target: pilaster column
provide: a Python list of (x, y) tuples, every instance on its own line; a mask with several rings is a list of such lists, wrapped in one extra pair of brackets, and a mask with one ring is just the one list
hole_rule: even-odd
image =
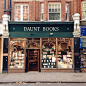
[(80, 37), (80, 25), (79, 27), (80, 23), (80, 14), (79, 13), (75, 13), (72, 17), (73, 17), (74, 23), (74, 32), (73, 33), (74, 37)]
[(80, 72), (80, 61), (79, 54), (80, 54), (79, 51), (80, 53), (79, 49), (80, 41), (79, 43), (80, 39), (80, 25), (79, 27), (80, 22), (79, 19), (80, 21), (79, 17), (80, 17), (79, 13), (75, 13), (73, 16), (74, 24), (74, 33), (73, 31), (74, 39), (74, 62), (75, 66), (74, 71), (76, 72)]
[(2, 22), (3, 26), (3, 36), (4, 38), (8, 38), (9, 37), (8, 26), (8, 21), (10, 20), (10, 16), (6, 14), (5, 14), (1, 17), (3, 17), (3, 24)]

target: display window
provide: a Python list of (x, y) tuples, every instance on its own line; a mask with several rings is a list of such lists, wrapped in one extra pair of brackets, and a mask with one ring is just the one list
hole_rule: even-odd
[(43, 38), (42, 41), (42, 68), (56, 68), (56, 40), (51, 38)]
[(86, 49), (84, 48), (82, 49), (80, 49), (80, 56), (81, 62), (80, 67), (82, 68), (86, 68)]
[(73, 43), (72, 45), (72, 39), (70, 38), (58, 38), (58, 68), (73, 68), (73, 56), (72, 47)]
[(73, 48), (72, 50), (73, 45), (72, 38), (42, 38), (42, 68), (73, 68)]
[[(73, 56), (74, 54), (73, 53), (74, 49), (73, 51), (74, 47), (73, 49), (74, 45), (73, 38), (9, 38), (9, 68), (25, 68), (26, 63), (25, 62), (26, 58), (28, 61), (27, 60), (28, 64), (27, 62), (28, 68), (28, 70), (34, 70), (35, 67), (35, 70), (38, 70), (39, 67), (44, 69), (45, 68), (49, 69), (50, 68), (58, 68), (56, 69), (63, 68), (73, 68), (73, 60), (74, 56)], [(83, 56), (84, 55), (80, 56), (83, 57)], [(84, 62), (82, 63), (85, 64)], [(27, 56), (26, 54), (27, 52)], [(86, 56), (85, 54), (84, 56)], [(84, 59), (82, 60), (84, 61)]]
[(10, 39), (10, 65), (9, 63), (10, 68), (24, 68), (24, 60), (25, 56), (24, 51), (24, 41), (21, 37), (21, 39), (16, 39), (18, 38), (14, 39), (16, 38), (12, 39)]

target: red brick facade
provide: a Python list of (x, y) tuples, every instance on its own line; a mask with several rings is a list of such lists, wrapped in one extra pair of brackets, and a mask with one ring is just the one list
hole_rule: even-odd
[(2, 16), (4, 13), (4, 0), (0, 0), (0, 20), (2, 20)]
[[(81, 3), (82, 1), (86, 1), (86, 0), (75, 0), (71, 1), (65, 0), (43, 0), (45, 1), (41, 0), (43, 1), (39, 0), (40, 1), (36, 0), (21, 0), (23, 1), (19, 0), (11, 0), (11, 7), (12, 5), (11, 14), (11, 20), (14, 21), (14, 8), (15, 4), (28, 4), (29, 6), (29, 21), (40, 21), (40, 7), (41, 3), (44, 3), (44, 20), (48, 20), (48, 4), (51, 3), (61, 3), (61, 20), (65, 20), (66, 16), (65, 18), (65, 4), (68, 3), (69, 5), (69, 21), (72, 21), (73, 20), (72, 15), (74, 15), (74, 13), (79, 13), (80, 15), (80, 19), (81, 17)], [(1, 7), (0, 14), (0, 20), (2, 20), (2, 16), (4, 13), (4, 0), (0, 0), (0, 9)], [(6, 10), (9, 10), (9, 0), (6, 0)], [(6, 11), (5, 13), (7, 13)]]

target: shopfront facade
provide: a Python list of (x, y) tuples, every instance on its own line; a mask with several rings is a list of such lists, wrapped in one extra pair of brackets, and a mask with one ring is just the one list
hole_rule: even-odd
[(26, 72), (31, 71), (48, 72), (74, 72), (74, 39), (73, 34), (72, 34), (74, 30), (73, 31), (74, 26), (74, 22), (14, 22), (10, 21), (9, 24), (9, 33), (8, 48), (8, 71), (9, 73), (14, 72)]
[(2, 21), (0, 21), (0, 73), (2, 73), (3, 61), (2, 63), (3, 59), (3, 32)]
[(81, 72), (86, 72), (86, 22), (85, 21), (81, 21), (80, 24), (81, 33), (80, 42), (80, 68)]

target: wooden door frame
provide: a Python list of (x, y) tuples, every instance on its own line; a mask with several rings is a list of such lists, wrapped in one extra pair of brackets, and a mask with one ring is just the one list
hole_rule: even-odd
[[(40, 56), (39, 53), (40, 49), (38, 47), (37, 51), (38, 49), (38, 70), (37, 70), (39, 73), (39, 63), (40, 65), (39, 60), (40, 60), (39, 57)], [(28, 72), (29, 70), (29, 51), (32, 50), (36, 50), (34, 49), (27, 49), (28, 51)]]

